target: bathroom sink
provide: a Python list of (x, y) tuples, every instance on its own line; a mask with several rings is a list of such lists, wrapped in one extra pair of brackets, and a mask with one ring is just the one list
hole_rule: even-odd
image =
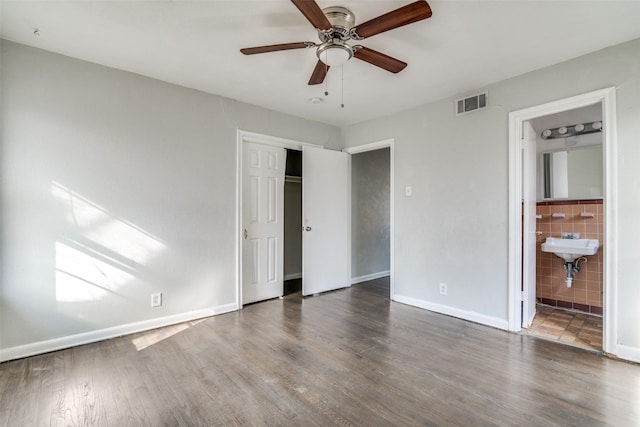
[(567, 262), (572, 262), (576, 259), (583, 256), (596, 254), (599, 247), (599, 243), (598, 240), (592, 239), (567, 239), (551, 237), (548, 237), (544, 243), (541, 246), (542, 251), (554, 254), (562, 258)]

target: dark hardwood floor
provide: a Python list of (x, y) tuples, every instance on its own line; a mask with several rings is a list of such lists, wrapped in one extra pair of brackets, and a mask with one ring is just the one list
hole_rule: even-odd
[(589, 426), (593, 425), (640, 426), (640, 366), (609, 359), (588, 351), (528, 336), (513, 334), (389, 301), (387, 280), (381, 279), (311, 298), (302, 298), (299, 293), (249, 306), (243, 310), (198, 321), (0, 364), (0, 426), (222, 426), (237, 425), (374, 426), (474, 425)]

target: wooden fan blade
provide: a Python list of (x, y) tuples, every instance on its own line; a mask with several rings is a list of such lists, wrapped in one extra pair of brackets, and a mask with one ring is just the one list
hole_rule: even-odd
[(250, 55), (270, 52), (286, 50), (313, 47), (315, 43), (309, 42), (297, 42), (295, 43), (289, 43), (263, 46), (247, 48), (240, 49), (241, 52), (246, 55)]
[(319, 6), (314, 0), (291, 0), (292, 2), (316, 29), (323, 30), (328, 30), (332, 28), (332, 25)]
[(377, 17), (358, 25), (351, 30), (356, 33), (358, 37), (362, 39), (396, 28), (422, 20), (426, 19), (432, 16), (432, 11), (426, 0), (419, 0), (407, 5)]
[(330, 67), (322, 62), (319, 59), (316, 65), (309, 80), (308, 85), (315, 85), (323, 83), (323, 82)]
[(403, 70), (407, 65), (406, 63), (374, 50), (365, 47), (361, 47), (354, 52), (354, 57), (384, 69), (393, 73), (397, 73)]

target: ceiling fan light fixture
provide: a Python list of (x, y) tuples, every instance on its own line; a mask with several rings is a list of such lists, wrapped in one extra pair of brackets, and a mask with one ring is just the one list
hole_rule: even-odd
[(400, 27), (418, 22), (431, 17), (432, 12), (427, 0), (415, 0), (411, 3), (393, 10), (362, 23), (355, 25), (356, 19), (352, 11), (342, 6), (335, 6), (322, 9), (315, 0), (290, 0), (316, 30), (320, 44), (307, 41), (253, 47), (240, 49), (241, 54), (250, 55), (294, 49), (316, 48), (317, 62), (307, 85), (315, 85), (323, 83), (330, 68), (342, 65), (353, 57), (395, 74), (401, 71), (406, 67), (407, 63), (364, 46), (347, 44), (348, 41), (358, 41)]
[(317, 50), (317, 56), (320, 61), (331, 67), (343, 65), (343, 64), (353, 57), (353, 50), (348, 44), (337, 41), (322, 44)]

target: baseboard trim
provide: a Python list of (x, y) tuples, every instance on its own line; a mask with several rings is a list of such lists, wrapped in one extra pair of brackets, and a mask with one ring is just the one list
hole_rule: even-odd
[(413, 298), (395, 294), (392, 299), (397, 302), (421, 308), (438, 313), (447, 315), (503, 330), (508, 330), (508, 320), (485, 315), (476, 312), (464, 310), (453, 307)]
[(628, 346), (627, 345), (617, 344), (614, 349), (615, 353), (614, 356), (617, 358), (637, 363), (640, 363), (640, 348)]
[(363, 282), (380, 278), (385, 277), (390, 275), (390, 270), (385, 270), (387, 271), (383, 271), (366, 275), (361, 276), (352, 278), (351, 281), (351, 285)]
[(153, 319), (92, 331), (67, 336), (43, 341), (36, 342), (24, 345), (0, 349), (0, 362), (17, 359), (77, 346), (145, 331), (198, 319), (226, 313), (238, 310), (237, 303), (231, 303), (207, 309), (197, 310), (189, 312)]
[(284, 279), (285, 281), (289, 280), (300, 279), (302, 278), (302, 273), (291, 273), (293, 274), (284, 275)]

